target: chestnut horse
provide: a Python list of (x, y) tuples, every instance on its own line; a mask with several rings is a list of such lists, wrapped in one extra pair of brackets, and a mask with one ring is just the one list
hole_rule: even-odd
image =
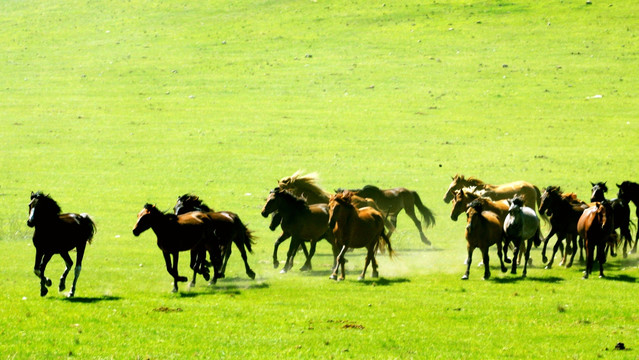
[(87, 242), (90, 243), (96, 230), (95, 224), (88, 214), (65, 213), (61, 215), (61, 209), (55, 201), (50, 196), (38, 191), (31, 194), (27, 224), (30, 227), (35, 227), (33, 242), (36, 252), (34, 270), (35, 275), (40, 278), (40, 295), (45, 296), (48, 292), (47, 287), (52, 285), (51, 280), (45, 276), (45, 269), (53, 254), (60, 254), (65, 263), (66, 267), (60, 279), (59, 291), (63, 291), (66, 287), (65, 282), (68, 274), (73, 264), (68, 252), (75, 248), (77, 252), (73, 283), (70, 291), (67, 296), (72, 298), (75, 294), (77, 282), (82, 268), (82, 262)]
[(594, 259), (594, 252), (596, 247), (599, 266), (600, 278), (604, 278), (603, 265), (606, 261), (606, 256), (605, 245), (613, 238), (617, 235), (611, 236), (614, 232), (614, 217), (612, 208), (609, 202), (603, 202), (597, 202), (592, 206), (585, 210), (579, 219), (577, 227), (579, 235), (584, 239), (584, 245), (586, 249), (586, 268), (583, 278), (587, 279), (592, 270)]
[(397, 226), (397, 216), (404, 209), (407, 215), (412, 219), (419, 232), (421, 240), (425, 245), (432, 245), (425, 235), (422, 228), (422, 224), (415, 214), (415, 206), (421, 215), (426, 227), (435, 226), (435, 219), (432, 211), (423, 204), (417, 192), (403, 187), (388, 189), (383, 190), (373, 185), (366, 185), (361, 189), (349, 190), (352, 194), (360, 197), (373, 199), (381, 211), (387, 214), (393, 226), (389, 231), (388, 238)]
[(443, 202), (450, 203), (454, 196), (454, 191), (467, 187), (475, 186), (479, 190), (484, 190), (483, 196), (487, 197), (493, 200), (501, 200), (510, 199), (517, 194), (522, 197), (524, 201), (524, 205), (533, 209), (537, 209), (537, 206), (540, 202), (541, 193), (536, 186), (524, 181), (520, 181), (499, 185), (495, 185), (487, 184), (480, 180), (472, 177), (466, 178), (462, 175), (456, 174), (452, 179), (447, 191), (444, 196)]
[[(174, 278), (174, 286), (172, 292), (178, 292), (177, 282), (187, 282), (187, 278), (179, 275), (178, 268), (179, 252), (193, 250), (200, 252), (200, 248), (210, 252), (215, 271), (213, 282), (215, 282), (221, 262), (220, 245), (217, 239), (215, 226), (209, 217), (204, 213), (196, 211), (181, 215), (166, 214), (157, 209), (155, 205), (145, 204), (143, 208), (138, 214), (138, 219), (132, 231), (134, 236), (138, 236), (143, 232), (151, 228), (157, 237), (157, 245), (163, 253), (167, 271)], [(201, 273), (206, 279), (208, 276), (207, 269), (203, 266), (201, 259), (191, 266), (195, 273)]]
[[(335, 259), (335, 266), (329, 279), (338, 280), (344, 280), (345, 276), (344, 259), (344, 252), (349, 248), (367, 248), (367, 253), (364, 268), (358, 279), (363, 281), (368, 265), (372, 263), (372, 277), (377, 279), (378, 275), (375, 253), (378, 249), (383, 250), (387, 245), (391, 258), (394, 253), (389, 240), (385, 233), (382, 213), (371, 207), (357, 208), (352, 202), (352, 193), (347, 191), (332, 196), (329, 203), (329, 227), (334, 235), (333, 252)], [(341, 266), (341, 276), (337, 276), (338, 270)]]
[[(562, 250), (563, 245), (562, 241), (566, 238), (566, 250), (559, 265), (561, 266), (565, 264), (567, 268), (571, 267), (575, 256), (578, 250), (577, 235), (578, 237), (577, 224), (581, 215), (588, 205), (576, 197), (576, 194), (572, 193), (563, 194), (559, 186), (548, 186), (543, 192), (539, 209), (540, 214), (546, 215), (549, 219), (551, 228), (547, 236), (545, 237), (542, 252), (542, 261), (547, 264), (545, 269), (551, 269), (555, 256), (558, 250)], [(546, 254), (547, 244), (553, 235), (558, 236), (549, 262)], [(568, 263), (566, 261), (570, 251), (572, 251), (572, 255)]]
[(484, 280), (489, 279), (491, 275), (489, 265), (489, 256), (488, 251), (490, 246), (497, 244), (497, 252), (500, 260), (502, 273), (507, 271), (502, 256), (503, 227), (498, 215), (491, 211), (484, 211), (482, 202), (478, 200), (474, 200), (468, 205), (467, 216), (467, 224), (465, 232), (467, 243), (468, 258), (466, 262), (467, 266), (466, 273), (462, 276), (462, 280), (468, 280), (470, 268), (472, 261), (472, 255), (475, 248), (479, 247), (482, 253), (482, 257), (484, 266)]
[[(625, 181), (621, 184), (617, 184), (618, 191), (617, 197), (627, 204), (631, 201), (633, 202), (636, 208), (636, 215), (639, 219), (639, 184), (629, 181)], [(637, 245), (639, 242), (639, 224), (637, 225), (637, 231), (633, 248), (632, 253), (637, 253)]]
[[(591, 183), (592, 187), (591, 202), (602, 202), (608, 200), (614, 214), (614, 231), (619, 228), (620, 232), (620, 240), (623, 241), (623, 249), (622, 253), (624, 258), (627, 258), (628, 253), (628, 249), (632, 247), (632, 236), (630, 232), (630, 227), (632, 223), (630, 220), (630, 209), (629, 204), (618, 198), (609, 200), (605, 198), (605, 194), (608, 190), (605, 182)], [(611, 256), (617, 256), (614, 252), (614, 247), (611, 247)]]
[[(525, 278), (527, 274), (527, 267), (531, 249), (533, 242), (537, 246), (541, 244), (540, 223), (539, 219), (536, 214), (535, 210), (524, 205), (524, 201), (521, 197), (515, 196), (510, 202), (510, 207), (503, 226), (506, 240), (504, 245), (508, 245), (511, 241), (515, 245), (514, 258), (516, 258), (522, 246), (526, 245), (524, 267), (522, 274)], [(517, 261), (513, 261), (511, 273), (516, 275)]]
[(279, 264), (277, 257), (277, 250), (282, 241), (290, 237), (292, 237), (287, 255), (287, 259), (281, 273), (285, 273), (291, 269), (293, 265), (293, 260), (299, 246), (305, 241), (311, 242), (311, 248), (304, 265), (300, 270), (305, 271), (312, 269), (311, 260), (315, 252), (317, 242), (324, 238), (332, 244), (332, 235), (328, 228), (329, 212), (326, 204), (318, 204), (308, 205), (304, 199), (296, 196), (286, 190), (276, 188), (271, 191), (261, 212), (262, 216), (266, 217), (273, 212), (277, 211), (281, 218), (282, 235), (275, 241), (273, 256), (273, 263), (276, 268)]
[[(192, 211), (200, 211), (206, 213), (220, 228), (216, 230), (216, 234), (222, 247), (223, 261), (217, 278), (224, 278), (227, 264), (232, 251), (231, 243), (234, 243), (239, 250), (245, 266), (245, 272), (249, 278), (255, 279), (255, 273), (249, 266), (246, 250), (251, 253), (254, 242), (254, 238), (252, 233), (242, 222), (237, 214), (229, 211), (216, 212), (205, 204), (198, 196), (190, 194), (186, 194), (179, 197), (174, 207), (174, 214), (179, 215)], [(194, 256), (192, 251), (192, 257)]]

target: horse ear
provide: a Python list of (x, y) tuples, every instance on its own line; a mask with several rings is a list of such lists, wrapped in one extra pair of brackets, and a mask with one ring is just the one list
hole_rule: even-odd
[(607, 181), (602, 184), (605, 186), (606, 186), (607, 182)]
[(622, 185), (616, 184), (616, 185), (619, 189), (621, 186)]
[(590, 182), (592, 187), (593, 187), (596, 185), (592, 182)]

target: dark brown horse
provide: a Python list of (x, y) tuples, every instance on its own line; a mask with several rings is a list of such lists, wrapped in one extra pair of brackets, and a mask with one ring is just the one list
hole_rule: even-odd
[(475, 187), (479, 190), (484, 190), (483, 196), (487, 197), (493, 200), (503, 200), (510, 199), (517, 195), (521, 196), (524, 201), (524, 205), (535, 210), (540, 202), (541, 193), (538, 188), (534, 185), (524, 181), (520, 181), (499, 185), (495, 185), (487, 184), (480, 180), (472, 177), (466, 178), (462, 175), (457, 174), (453, 178), (443, 199), (447, 204), (454, 198), (454, 191), (467, 187)]
[[(385, 233), (382, 213), (369, 206), (361, 209), (352, 204), (352, 193), (346, 191), (332, 196), (329, 203), (329, 226), (334, 237), (333, 250), (335, 261), (335, 266), (330, 278), (336, 280), (345, 280), (344, 252), (350, 248), (367, 248), (367, 253), (364, 268), (358, 279), (364, 280), (368, 265), (372, 263), (372, 278), (378, 277), (378, 265), (375, 259), (375, 253), (378, 249), (382, 251), (386, 245), (392, 258), (393, 252), (390, 241)], [(341, 276), (337, 276), (338, 270), (341, 266)]]
[(605, 202), (601, 203), (597, 202), (595, 204), (584, 211), (579, 220), (577, 227), (579, 235), (584, 239), (584, 245), (586, 249), (586, 268), (583, 278), (587, 279), (592, 271), (595, 248), (597, 251), (597, 258), (599, 265), (600, 278), (604, 277), (603, 266), (606, 261), (606, 254), (605, 247), (608, 242), (616, 236), (611, 236), (614, 232), (614, 217), (612, 209), (609, 203)]
[(472, 255), (475, 248), (481, 248), (484, 270), (484, 280), (489, 279), (491, 275), (489, 265), (489, 255), (488, 253), (489, 247), (496, 244), (498, 256), (500, 260), (502, 273), (507, 271), (502, 255), (503, 226), (497, 214), (491, 211), (484, 211), (482, 202), (478, 200), (474, 200), (468, 205), (467, 216), (467, 224), (465, 234), (467, 245), (468, 256), (466, 261), (467, 267), (465, 274), (461, 278), (466, 281), (469, 277), (470, 268), (472, 261)]
[[(582, 201), (578, 199), (574, 193), (563, 194), (559, 186), (548, 186), (542, 195), (539, 210), (540, 214), (544, 214), (548, 217), (551, 228), (547, 236), (545, 237), (542, 252), (542, 261), (547, 264), (545, 269), (551, 269), (555, 256), (558, 250), (562, 250), (562, 241), (566, 238), (566, 250), (559, 265), (561, 266), (565, 264), (567, 268), (571, 267), (575, 256), (578, 250), (577, 236), (578, 236), (577, 226), (579, 219), (588, 205)], [(547, 244), (553, 235), (557, 236), (550, 262), (546, 256)], [(570, 252), (573, 252), (569, 262), (565, 261)]]
[(286, 262), (281, 272), (284, 273), (292, 269), (294, 257), (299, 246), (305, 241), (310, 242), (311, 247), (304, 265), (300, 270), (305, 271), (312, 269), (311, 260), (315, 252), (317, 242), (324, 238), (332, 244), (332, 235), (329, 230), (328, 225), (329, 216), (327, 204), (316, 204), (308, 205), (304, 199), (296, 196), (286, 190), (276, 188), (271, 191), (261, 212), (262, 216), (266, 217), (273, 212), (277, 211), (281, 218), (282, 235), (275, 241), (273, 256), (273, 263), (276, 268), (279, 264), (277, 257), (277, 251), (280, 244), (285, 240), (291, 236), (291, 239)]
[(87, 242), (90, 243), (96, 230), (95, 224), (87, 214), (65, 213), (61, 215), (61, 209), (51, 197), (40, 192), (31, 193), (29, 206), (29, 216), (27, 222), (28, 227), (35, 227), (33, 242), (36, 252), (34, 270), (35, 275), (40, 278), (40, 295), (45, 296), (48, 292), (47, 287), (52, 285), (51, 280), (45, 276), (45, 269), (53, 254), (59, 254), (67, 265), (60, 279), (59, 291), (64, 291), (66, 278), (73, 264), (68, 252), (75, 248), (77, 252), (73, 283), (70, 291), (67, 296), (72, 298), (75, 294), (77, 282), (82, 268), (82, 262)]
[[(204, 213), (196, 211), (181, 215), (167, 214), (160, 211), (154, 205), (146, 204), (138, 214), (138, 219), (132, 231), (136, 237), (151, 227), (157, 238), (157, 245), (163, 253), (167, 271), (174, 279), (173, 293), (178, 291), (177, 282), (187, 282), (187, 278), (179, 275), (178, 268), (179, 252), (193, 250), (198, 252), (202, 249), (208, 251), (211, 255), (215, 271), (213, 283), (217, 278), (217, 274), (221, 263), (220, 244), (215, 233), (216, 229), (214, 224), (208, 216)], [(194, 272), (194, 278), (196, 272), (208, 277), (200, 257), (198, 262), (192, 265)]]
[[(224, 278), (227, 264), (232, 251), (231, 243), (234, 243), (239, 250), (245, 266), (245, 272), (249, 278), (254, 279), (256, 274), (249, 266), (246, 250), (251, 253), (254, 242), (254, 238), (251, 231), (244, 225), (239, 217), (236, 213), (225, 211), (217, 212), (207, 206), (198, 196), (190, 194), (186, 194), (179, 197), (174, 207), (174, 213), (178, 215), (187, 213), (191, 211), (200, 211), (206, 213), (216, 225), (216, 235), (221, 245), (221, 249), (223, 256), (223, 261), (217, 278)], [(194, 256), (192, 251), (192, 257)]]
[[(614, 231), (619, 228), (620, 234), (619, 240), (623, 242), (623, 248), (622, 253), (624, 258), (627, 258), (629, 248), (632, 248), (632, 236), (630, 232), (630, 227), (632, 223), (630, 220), (630, 208), (628, 203), (618, 198), (609, 200), (605, 198), (605, 194), (608, 190), (605, 182), (600, 182), (596, 183), (591, 183), (592, 187), (591, 202), (603, 202), (607, 200), (609, 202), (614, 214)], [(617, 256), (614, 252), (614, 247), (611, 247), (611, 256)]]
[[(349, 191), (360, 197), (373, 199), (381, 211), (387, 214), (394, 228), (397, 226), (397, 216), (404, 209), (407, 215), (412, 219), (420, 234), (421, 241), (427, 245), (432, 245), (425, 235), (422, 228), (422, 224), (415, 214), (415, 206), (422, 216), (425, 226), (428, 227), (435, 225), (435, 219), (433, 213), (422, 202), (417, 192), (403, 187), (388, 189), (383, 190), (373, 185), (365, 185), (362, 189), (350, 190)], [(393, 229), (389, 229), (388, 237), (391, 236)]]
[[(617, 184), (618, 190), (619, 188), (617, 197), (627, 204), (630, 202), (633, 202), (636, 208), (636, 215), (639, 219), (639, 184), (629, 181), (625, 181), (621, 184)], [(633, 248), (632, 253), (637, 253), (637, 245), (639, 242), (639, 224), (637, 225), (637, 231)]]

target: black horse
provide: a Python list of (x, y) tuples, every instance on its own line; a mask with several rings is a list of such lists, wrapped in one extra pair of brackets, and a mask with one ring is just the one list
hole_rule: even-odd
[[(223, 224), (216, 232), (223, 256), (223, 261), (217, 278), (224, 278), (227, 264), (232, 251), (231, 242), (234, 242), (239, 251), (244, 262), (246, 274), (252, 279), (255, 279), (256, 273), (249, 267), (246, 250), (252, 253), (252, 246), (254, 243), (254, 238), (251, 231), (244, 225), (237, 214), (228, 211), (216, 212), (205, 204), (198, 196), (191, 194), (187, 194), (179, 196), (174, 207), (174, 214), (179, 215), (194, 211), (200, 211), (206, 214), (218, 224)], [(192, 263), (197, 262), (199, 257), (204, 254), (191, 251)]]
[[(614, 231), (619, 228), (621, 240), (623, 241), (623, 257), (626, 258), (628, 253), (628, 248), (632, 247), (632, 236), (630, 232), (630, 226), (632, 223), (630, 220), (630, 211), (629, 204), (618, 198), (608, 200), (612, 209), (614, 221)], [(605, 194), (608, 190), (605, 182), (591, 183), (592, 187), (591, 202), (602, 202), (606, 201)], [(615, 256), (617, 255), (613, 252), (611, 246), (611, 255)]]
[[(636, 208), (636, 215), (639, 219), (639, 184), (629, 181), (625, 181), (621, 184), (617, 184), (618, 190), (617, 197), (623, 201), (626, 204), (633, 202)], [(639, 226), (637, 226), (637, 231), (635, 239), (634, 245), (631, 252), (636, 254), (637, 250), (637, 245), (639, 241)]]
[(45, 296), (48, 292), (47, 287), (51, 286), (51, 280), (45, 276), (45, 269), (53, 254), (59, 254), (65, 262), (66, 267), (60, 279), (59, 291), (64, 291), (66, 278), (73, 264), (68, 252), (75, 248), (77, 252), (73, 284), (67, 297), (74, 297), (78, 278), (82, 268), (82, 262), (87, 242), (90, 243), (96, 230), (95, 224), (88, 214), (65, 213), (61, 215), (61, 209), (56, 202), (50, 196), (38, 191), (31, 194), (27, 224), (30, 227), (35, 227), (33, 238), (33, 243), (36, 249), (34, 272), (40, 279), (40, 295)]

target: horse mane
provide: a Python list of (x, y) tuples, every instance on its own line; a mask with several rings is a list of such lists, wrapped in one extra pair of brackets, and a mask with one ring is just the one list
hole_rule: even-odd
[(467, 206), (468, 208), (472, 208), (476, 211), (480, 213), (483, 211), (483, 202), (481, 197), (470, 202)]
[(352, 200), (353, 192), (349, 191), (350, 190), (346, 190), (344, 191), (336, 194), (331, 197), (331, 201), (335, 201), (342, 205), (349, 206), (354, 208), (355, 207), (352, 203)]
[(169, 220), (173, 221), (177, 220), (177, 215), (174, 215), (172, 212), (168, 211), (162, 211), (157, 208), (154, 204), (146, 203), (143, 208), (147, 210), (151, 213), (155, 213), (160, 214), (169, 218)]
[(198, 211), (207, 212), (213, 212), (214, 210), (210, 208), (205, 204), (203, 202), (197, 195), (187, 193), (177, 198), (179, 203), (180, 201), (184, 205), (188, 205), (188, 207), (191, 207)]
[(466, 183), (472, 186), (482, 187), (486, 183), (481, 180), (474, 177), (471, 177), (465, 178), (464, 175), (456, 174), (453, 179), (458, 179), (458, 180)]
[(523, 197), (522, 197), (518, 195), (514, 196), (511, 202), (512, 202), (512, 204), (518, 207), (522, 207), (524, 206), (524, 202)]
[(279, 180), (278, 183), (279, 188), (283, 189), (287, 189), (296, 188), (300, 190), (300, 193), (309, 192), (317, 195), (323, 197), (330, 197), (330, 193), (329, 193), (322, 189), (317, 185), (318, 179), (318, 174), (314, 172), (306, 174), (302, 174), (302, 170), (298, 170), (292, 175), (288, 177), (285, 177)]
[(51, 198), (49, 194), (45, 194), (40, 191), (38, 191), (30, 197), (33, 199), (38, 199), (39, 207), (46, 212), (49, 212), (55, 215), (59, 215), (61, 212), (61, 208), (53, 198)]

